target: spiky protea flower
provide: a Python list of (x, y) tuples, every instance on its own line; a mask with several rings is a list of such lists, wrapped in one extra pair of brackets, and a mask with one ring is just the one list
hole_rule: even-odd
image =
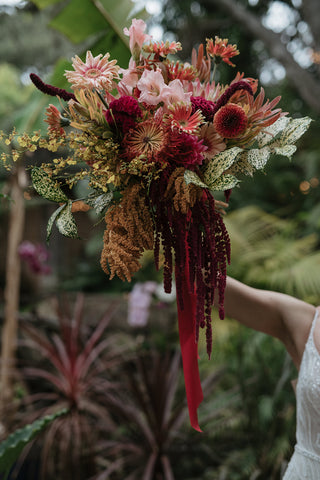
[(110, 54), (108, 53), (103, 56), (100, 54), (94, 58), (91, 51), (87, 51), (86, 57), (86, 61), (84, 62), (76, 55), (73, 59), (72, 65), (75, 71), (66, 71), (65, 75), (70, 83), (71, 83), (73, 88), (95, 88), (95, 89), (108, 91), (112, 88), (114, 79), (118, 79), (118, 73), (119, 67), (116, 60), (109, 61)]

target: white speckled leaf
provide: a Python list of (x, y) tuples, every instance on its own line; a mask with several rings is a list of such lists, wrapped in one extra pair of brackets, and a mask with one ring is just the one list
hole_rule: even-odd
[(239, 180), (233, 175), (227, 174), (223, 174), (225, 175), (222, 175), (217, 179), (210, 185), (210, 190), (215, 191), (222, 191), (233, 188), (239, 183)]
[(68, 202), (61, 211), (57, 217), (56, 221), (56, 225), (60, 233), (65, 236), (69, 238), (79, 238), (77, 227), (75, 220), (71, 212), (72, 205), (72, 201), (68, 201)]
[(65, 203), (59, 207), (59, 208), (55, 210), (48, 220), (47, 229), (46, 228), (47, 234), (46, 241), (48, 242), (50, 239), (51, 234), (54, 223), (56, 220), (61, 211), (66, 207), (66, 203)]
[(259, 170), (264, 168), (271, 154), (271, 151), (269, 147), (264, 147), (260, 149), (252, 149), (242, 154), (241, 157), (246, 158), (246, 159), (250, 165), (252, 165), (255, 169)]
[(255, 170), (255, 169), (247, 160), (246, 156), (241, 155), (238, 161), (233, 164), (231, 168), (226, 171), (226, 173), (234, 175), (244, 174), (245, 175), (252, 176)]
[(52, 179), (50, 175), (47, 174), (44, 170), (39, 167), (34, 167), (31, 172), (31, 177), (33, 186), (37, 193), (43, 197), (51, 201), (59, 203), (63, 203), (68, 201), (68, 197), (64, 193), (59, 186), (57, 182)]
[(290, 121), (282, 133), (279, 140), (280, 145), (283, 146), (289, 145), (295, 143), (306, 131), (309, 127), (312, 120), (308, 117), (301, 118), (295, 119), (290, 119)]
[(113, 192), (106, 192), (108, 193), (98, 194), (93, 194), (91, 195), (86, 199), (86, 203), (94, 209), (97, 214), (101, 214), (103, 211), (109, 207), (113, 199)]
[(291, 118), (287, 117), (281, 117), (273, 124), (267, 127), (266, 126), (266, 131), (262, 132), (259, 133), (256, 138), (257, 143), (260, 148), (265, 146), (267, 145), (274, 140), (274, 138), (282, 132), (288, 124)]
[(203, 188), (208, 188), (208, 185), (205, 184), (195, 172), (189, 170), (185, 170), (184, 175), (184, 179), (187, 185), (191, 183), (195, 185), (199, 186)]
[(272, 150), (273, 153), (291, 158), (292, 155), (296, 152), (297, 148), (295, 145), (285, 145), (287, 146), (278, 147), (274, 147)]
[(233, 165), (239, 155), (243, 150), (238, 147), (233, 147), (215, 155), (212, 160), (210, 160), (207, 166), (204, 171), (204, 181), (211, 187), (215, 180), (219, 178), (223, 173)]

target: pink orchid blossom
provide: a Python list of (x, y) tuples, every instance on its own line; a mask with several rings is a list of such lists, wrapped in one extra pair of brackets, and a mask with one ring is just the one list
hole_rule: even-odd
[(189, 92), (185, 92), (182, 83), (179, 79), (175, 79), (163, 88), (162, 94), (162, 98), (164, 102), (165, 107), (169, 108), (168, 107), (175, 103), (183, 103), (190, 104), (190, 98), (192, 94)]
[(131, 25), (129, 29), (124, 27), (123, 31), (125, 35), (129, 36), (129, 45), (131, 53), (134, 59), (139, 59), (141, 48), (144, 42), (151, 40), (152, 37), (144, 32), (146, 28), (146, 23), (142, 19), (138, 19), (138, 20), (134, 18)]
[(155, 71), (151, 70), (144, 70), (143, 74), (137, 84), (137, 86), (141, 93), (140, 92), (139, 102), (144, 102), (150, 105), (158, 105), (163, 99), (163, 92), (166, 86), (160, 69)]
[(158, 287), (157, 283), (150, 281), (143, 283), (139, 283), (135, 284), (129, 296), (128, 311), (128, 323), (133, 327), (145, 327), (148, 321), (150, 308), (152, 300), (152, 295)]
[(51, 268), (48, 264), (49, 257), (49, 253), (45, 246), (41, 244), (34, 244), (28, 241), (24, 241), (19, 245), (18, 252), (20, 258), (26, 262), (30, 269), (34, 274), (43, 275), (47, 275), (51, 273)]

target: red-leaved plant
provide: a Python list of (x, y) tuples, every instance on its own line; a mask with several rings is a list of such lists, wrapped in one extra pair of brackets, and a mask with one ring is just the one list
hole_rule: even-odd
[[(180, 353), (177, 349), (162, 350), (150, 347), (137, 349), (124, 363), (122, 367), (122, 382), (120, 388), (109, 389), (106, 393), (106, 400), (109, 411), (118, 425), (118, 429), (113, 436), (100, 444), (100, 466), (105, 470), (94, 480), (157, 480), (174, 480), (181, 477), (175, 472), (188, 457), (196, 456), (205, 446), (203, 442), (194, 442), (194, 432), (183, 426), (188, 416), (188, 411), (185, 398), (181, 372), (181, 358)], [(204, 391), (208, 393), (214, 389), (221, 377), (222, 368), (207, 376), (203, 386)]]
[(84, 297), (78, 294), (72, 314), (68, 313), (65, 304), (63, 309), (57, 303), (58, 321), (58, 331), (47, 335), (43, 331), (29, 323), (23, 323), (23, 330), (26, 336), (23, 345), (32, 350), (32, 354), (37, 356), (38, 365), (26, 367), (22, 370), (33, 392), (26, 399), (27, 406), (32, 408), (32, 412), (29, 416), (28, 421), (64, 407), (69, 408), (69, 413), (53, 422), (43, 435), (41, 451), (41, 474), (46, 480), (50, 478), (86, 480), (96, 472), (94, 456), (100, 430), (110, 432), (115, 429), (115, 425), (109, 414), (104, 395), (110, 387), (111, 383), (107, 375), (109, 371), (113, 371), (121, 356), (122, 348), (115, 346), (115, 335), (104, 335), (107, 327), (115, 311), (115, 305), (111, 306), (95, 327), (91, 328), (83, 322)]

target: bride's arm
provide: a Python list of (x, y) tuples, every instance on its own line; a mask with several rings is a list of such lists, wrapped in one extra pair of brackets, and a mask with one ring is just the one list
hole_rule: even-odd
[(281, 293), (256, 289), (248, 286), (228, 276), (225, 294), (225, 311), (226, 315), (253, 329), (266, 333), (281, 340), (285, 345), (295, 364), (299, 367), (306, 341), (308, 337), (311, 325), (315, 312), (315, 307), (298, 299)]

